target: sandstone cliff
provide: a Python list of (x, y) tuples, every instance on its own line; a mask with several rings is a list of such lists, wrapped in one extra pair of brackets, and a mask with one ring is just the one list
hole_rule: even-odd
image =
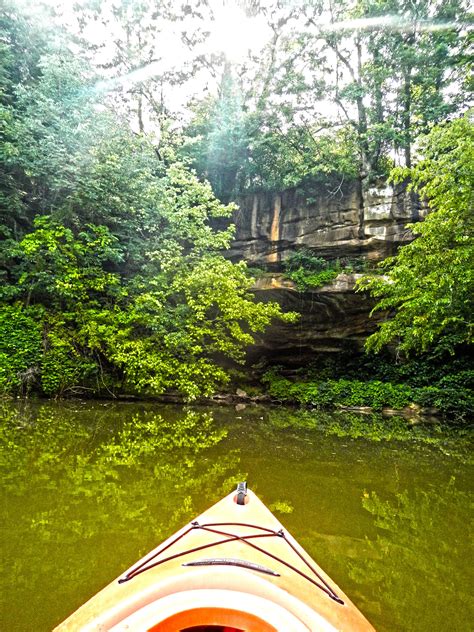
[(316, 186), (310, 195), (293, 190), (273, 194), (261, 193), (246, 196), (239, 200), (239, 210), (235, 212), (236, 236), (229, 255), (235, 260), (244, 259), (252, 266), (265, 267), (269, 272), (257, 281), (255, 292), (260, 301), (278, 301), (286, 311), (293, 310), (302, 314), (299, 322), (291, 325), (279, 323), (270, 328), (249, 351), (248, 357), (250, 364), (262, 359), (270, 363), (291, 366), (304, 366), (321, 354), (334, 354), (342, 351), (361, 352), (365, 338), (376, 329), (377, 320), (368, 316), (375, 303), (369, 297), (354, 292), (354, 283), (358, 275), (340, 275), (332, 284), (302, 293), (281, 273), (283, 260), (292, 252), (304, 246), (316, 255), (330, 259), (366, 259), (375, 262), (383, 259), (414, 238), (405, 224), (418, 220), (425, 212), (404, 186), (392, 187), (386, 185), (369, 189), (363, 199), (360, 186), (354, 182), (343, 184), (335, 191), (324, 185)]
[(309, 195), (293, 189), (279, 193), (259, 193), (245, 196), (238, 200), (239, 208), (233, 219), (236, 226), (236, 237), (229, 255), (234, 259), (246, 259), (250, 265), (262, 265), (271, 269), (279, 269), (281, 263), (294, 249), (303, 247), (311, 249), (315, 254), (331, 259), (348, 257), (353, 258), (359, 257), (380, 260), (391, 254), (402, 244), (412, 239), (411, 233), (405, 228), (406, 224), (419, 218), (420, 212), (419, 205), (403, 186), (382, 186), (369, 189), (363, 198), (357, 182), (344, 183), (335, 190), (323, 184), (316, 185)]

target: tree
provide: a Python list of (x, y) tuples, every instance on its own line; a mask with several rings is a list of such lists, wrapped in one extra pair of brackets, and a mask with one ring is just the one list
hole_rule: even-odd
[(468, 113), (464, 117), (436, 126), (420, 143), (421, 160), (411, 169), (396, 169), (392, 178), (397, 182), (410, 176), (412, 188), (429, 202), (431, 211), (423, 222), (410, 226), (417, 237), (412, 243), (401, 248), (397, 256), (386, 260), (380, 265), (384, 276), (366, 276), (359, 283), (359, 290), (367, 290), (379, 301), (373, 311), (389, 311), (388, 316), (376, 333), (369, 337), (367, 345), (368, 350), (379, 351), (384, 345), (393, 344), (404, 353), (420, 353), (433, 349), (440, 354), (446, 352), (453, 353), (460, 345), (473, 343), (474, 277), (474, 217), (473, 213), (474, 191), (474, 128)]
[[(161, 142), (169, 129), (169, 121), (178, 119), (176, 111), (181, 109), (181, 104), (177, 103), (173, 93), (198, 74), (203, 62), (195, 48), (209, 37), (203, 26), (205, 17), (209, 18), (209, 8), (206, 2), (180, 4), (169, 0), (122, 0), (98, 2), (94, 0), (88, 0), (74, 6), (72, 31), (76, 34), (82, 55), (101, 76), (98, 89), (104, 92), (103, 98), (125, 115), (136, 132), (152, 135)], [(94, 24), (108, 33), (101, 43), (91, 33), (95, 32)], [(175, 68), (173, 54), (181, 59), (179, 66)]]
[(361, 176), (364, 183), (386, 173), (386, 159), (390, 152), (401, 151), (406, 166), (411, 167), (412, 146), (419, 132), (427, 131), (428, 125), (442, 120), (460, 106), (458, 92), (448, 89), (458, 85), (468, 67), (461, 59), (469, 44), (468, 35), (462, 33), (463, 21), (469, 19), (465, 3), (457, 0), (444, 0), (435, 6), (428, 0), (409, 2), (359, 0), (354, 3), (308, 2), (305, 8), (309, 29), (303, 34), (307, 41), (305, 53), (312, 67), (312, 72), (320, 75), (330, 99), (343, 117), (353, 126), (357, 134)]
[(226, 202), (233, 200), (243, 187), (240, 181), (245, 170), (248, 143), (245, 112), (243, 108), (241, 87), (235, 79), (230, 64), (226, 63), (224, 67), (217, 97), (199, 103), (196, 112), (196, 116), (185, 132), (185, 141), (179, 153), (191, 159), (193, 167), (211, 183), (214, 192), (219, 199)]
[[(220, 145), (241, 161), (235, 181), (237, 192), (304, 185), (308, 179), (359, 177), (362, 196), (378, 178), (387, 176), (395, 159), (411, 167), (413, 146), (419, 135), (427, 132), (432, 125), (466, 109), (467, 99), (460, 86), (467, 85), (469, 33), (465, 26), (470, 20), (465, 0), (443, 0), (435, 5), (428, 0), (415, 3), (371, 0), (335, 3), (324, 0), (308, 0), (300, 4), (262, 1), (251, 6), (267, 20), (269, 37), (264, 46), (231, 69), (234, 84), (239, 90), (240, 108), (231, 112), (233, 125), (218, 125)], [(195, 120), (184, 130), (189, 142), (184, 152), (192, 155), (197, 172), (204, 175), (211, 134), (215, 135), (218, 108), (223, 108), (221, 96), (217, 106), (198, 108)], [(214, 75), (220, 74), (214, 64)], [(224, 72), (222, 59), (220, 73)]]
[(218, 95), (192, 102), (193, 119), (183, 130), (183, 143), (178, 152), (187, 158), (200, 175), (209, 179), (217, 196), (225, 202), (246, 191), (275, 190), (304, 185), (308, 180), (341, 181), (341, 177), (353, 178), (357, 173), (355, 138), (353, 131), (345, 122), (335, 123), (316, 115), (313, 100), (322, 96), (318, 91), (318, 85), (309, 85), (303, 70), (296, 65), (301, 50), (301, 42), (295, 42), (285, 30), (300, 15), (297, 9), (287, 10), (284, 4), (266, 13), (272, 35), (261, 56), (251, 56), (240, 65), (232, 66), (226, 61), (221, 68), (214, 66), (215, 74), (221, 73)]
[[(95, 89), (96, 79), (82, 59), (66, 49), (39, 52), (29, 73), (15, 77), (10, 60), (5, 68), (8, 97), (8, 139), (1, 158), (8, 174), (6, 216), (0, 263), (1, 328), (6, 344), (13, 320), (26, 329), (34, 320), (33, 339), (20, 331), (17, 339), (27, 341), (31, 349), (16, 363), (10, 361), (10, 346), (0, 347), (0, 384), (3, 390), (22, 391), (21, 375), (36, 376), (36, 387), (49, 396), (69, 392), (112, 392), (116, 389), (155, 396), (170, 390), (178, 391), (190, 399), (210, 394), (228, 378), (221, 358), (243, 361), (245, 347), (253, 341), (253, 333), (263, 330), (273, 318), (283, 317), (277, 304), (256, 303), (251, 291), (252, 281), (243, 263), (235, 265), (226, 260), (221, 252), (229, 247), (234, 227), (216, 231), (211, 223), (217, 218), (229, 216), (234, 207), (222, 205), (214, 196), (208, 183), (200, 182), (175, 156), (171, 147), (156, 148), (151, 139), (131, 131), (128, 120), (109, 110)], [(10, 56), (16, 53), (6, 37)], [(15, 193), (18, 205), (9, 204)]]

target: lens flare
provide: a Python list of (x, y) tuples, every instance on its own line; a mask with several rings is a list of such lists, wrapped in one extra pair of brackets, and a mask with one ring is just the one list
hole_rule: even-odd
[(465, 24), (454, 21), (445, 21), (423, 20), (415, 21), (401, 16), (393, 15), (387, 15), (378, 17), (361, 18), (331, 23), (327, 21), (321, 21), (317, 23), (321, 30), (327, 32), (349, 30), (347, 31), (360, 30), (390, 30), (406, 32), (419, 31), (435, 32), (445, 30), (473, 30), (474, 24)]

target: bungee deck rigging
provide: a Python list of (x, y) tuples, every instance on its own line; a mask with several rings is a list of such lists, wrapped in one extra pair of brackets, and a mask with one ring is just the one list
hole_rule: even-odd
[[(117, 582), (122, 583), (129, 581), (138, 575), (164, 563), (193, 553), (238, 540), (248, 545), (259, 552), (284, 565), (301, 576), (324, 592), (332, 599), (338, 603), (343, 604), (344, 602), (310, 563), (293, 545), (286, 537), (283, 529), (276, 531), (255, 524), (230, 522), (200, 524), (194, 520), (187, 529), (164, 547), (156, 552), (133, 569)], [(275, 537), (282, 538), (313, 574), (318, 580), (314, 579), (293, 565), (252, 542), (249, 541), (261, 538)], [(217, 541), (184, 550), (153, 562), (158, 557), (196, 528), (225, 537)], [(243, 527), (264, 532), (245, 535), (239, 535), (218, 529), (215, 527)], [(279, 576), (277, 572), (266, 569), (267, 573)], [(209, 561), (209, 565), (219, 564), (218, 557), (213, 562)], [(226, 565), (225, 558), (221, 558), (220, 565)], [(199, 565), (195, 562), (182, 565), (184, 566)], [(245, 564), (234, 564), (227, 564), (245, 567)], [(252, 570), (264, 571), (258, 568), (253, 568)], [(243, 559), (238, 561), (246, 563)], [(200, 565), (205, 565), (202, 560)]]

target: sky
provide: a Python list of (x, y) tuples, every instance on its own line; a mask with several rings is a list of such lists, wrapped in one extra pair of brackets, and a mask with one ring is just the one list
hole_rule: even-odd
[[(202, 22), (191, 16), (177, 22), (164, 22), (163, 27), (157, 35), (157, 49), (160, 59), (139, 70), (109, 81), (103, 80), (98, 87), (102, 91), (131, 88), (133, 84), (164, 72), (180, 71), (198, 54), (223, 53), (230, 62), (238, 64), (244, 60), (250, 51), (254, 53), (262, 49), (271, 35), (271, 31), (262, 15), (248, 17), (238, 0), (209, 0), (214, 17), (212, 21), (206, 22), (205, 27), (209, 34), (206, 40), (191, 51), (181, 40), (181, 32), (194, 33), (198, 24), (202, 27)], [(38, 20), (46, 22), (51, 20), (41, 5), (46, 5), (54, 9), (58, 15), (55, 21), (58, 27), (78, 32), (73, 5), (85, 6), (89, 0), (36, 0), (16, 0), (17, 3), (27, 7), (29, 12), (35, 13)], [(199, 75), (192, 78), (184, 84), (174, 86), (172, 92), (167, 94), (168, 107), (186, 117), (186, 103), (192, 98), (203, 94), (203, 92), (216, 93), (218, 80), (202, 70)], [(81, 34), (92, 44), (99, 47), (94, 60), (96, 64), (107, 64), (114, 53), (113, 39), (123, 37), (123, 33), (114, 32), (110, 22), (106, 26), (99, 20), (90, 22)], [(115, 0), (100, 0), (101, 9), (105, 16), (110, 15), (110, 9)], [(192, 1), (191, 5), (195, 6), (199, 3)]]
[[(209, 34), (205, 41), (190, 50), (181, 40), (183, 30), (190, 34), (195, 33), (198, 26), (203, 27), (203, 23), (191, 15), (175, 22), (165, 21), (157, 36), (156, 53), (157, 59), (137, 70), (123, 74), (108, 81), (105, 77), (98, 87), (103, 91), (127, 90), (140, 81), (169, 72), (182, 70), (198, 54), (223, 53), (229, 61), (238, 64), (244, 61), (249, 52), (258, 55), (273, 34), (265, 18), (261, 13), (249, 18), (242, 7), (243, 2), (238, 0), (209, 0), (214, 19), (207, 21), (204, 26)], [(214, 77), (204, 68), (199, 73), (186, 82), (175, 84), (166, 94), (168, 108), (186, 117), (186, 105), (192, 97), (216, 93), (219, 78)], [(306, 28), (300, 20), (299, 28), (330, 30), (388, 29), (402, 31), (413, 27), (401, 16), (386, 15), (375, 18), (356, 19), (331, 24), (330, 16), (323, 13), (314, 24)], [(96, 65), (109, 63), (115, 51), (113, 42), (115, 38), (124, 40), (124, 33), (114, 32), (113, 20), (104, 25), (100, 20), (90, 21), (82, 35), (98, 48), (94, 61)], [(27, 7), (29, 11), (36, 13), (39, 19), (49, 20), (40, 7), (43, 3), (56, 9), (60, 15), (57, 19), (58, 28), (65, 26), (70, 30), (77, 31), (72, 0), (15, 0)], [(331, 118), (335, 116), (334, 106), (321, 100), (317, 108), (320, 115)], [(98, 0), (99, 5), (105, 16), (116, 0)], [(447, 26), (428, 22), (419, 25), (419, 29), (434, 30)], [(75, 5), (86, 5), (89, 0), (75, 0)], [(200, 4), (196, 0), (189, 0), (194, 8)], [(299, 0), (287, 0), (289, 7)], [(271, 0), (266, 1), (269, 6), (277, 4)]]
[[(242, 3), (237, 0), (209, 0), (214, 16), (214, 20), (207, 23), (206, 27), (209, 32), (209, 36), (202, 48), (203, 52), (224, 52), (230, 61), (238, 63), (244, 59), (249, 50), (255, 51), (262, 47), (272, 34), (264, 17), (260, 15), (249, 17), (242, 8)], [(24, 4), (41, 15), (41, 4), (48, 5), (56, 9), (63, 15), (63, 19), (66, 24), (72, 24), (73, 4), (79, 6), (87, 4), (87, 0), (40, 0), (18, 0), (19, 4)], [(169, 53), (169, 59), (170, 65), (176, 65), (182, 61), (183, 55), (176, 37), (180, 31), (191, 26), (190, 22), (182, 21), (176, 24), (170, 24), (169, 39), (164, 44)], [(98, 21), (87, 28), (86, 35), (94, 43), (103, 42), (113, 34)], [(113, 4), (113, 0), (102, 0), (100, 4), (104, 7)]]

